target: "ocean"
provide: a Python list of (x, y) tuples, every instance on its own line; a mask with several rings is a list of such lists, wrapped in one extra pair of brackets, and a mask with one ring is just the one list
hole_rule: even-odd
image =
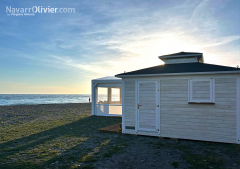
[(91, 98), (91, 95), (89, 94), (0, 94), (0, 105), (22, 105), (29, 104), (27, 105), (34, 104), (49, 104), (68, 103), (85, 103), (89, 102), (89, 98)]
[[(89, 94), (0, 94), (0, 106), (9, 105), (23, 105), (42, 104), (53, 104), (72, 103), (88, 103), (90, 98), (92, 102), (91, 95)], [(101, 101), (107, 100), (107, 95), (105, 94), (99, 94), (98, 96), (98, 100), (103, 100)], [(114, 94), (112, 100), (115, 101), (119, 96)]]

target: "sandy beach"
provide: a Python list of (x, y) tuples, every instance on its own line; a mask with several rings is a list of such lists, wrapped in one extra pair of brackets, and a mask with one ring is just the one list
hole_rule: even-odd
[(0, 168), (9, 169), (16, 168), (30, 168), (34, 169), (43, 168), (47, 169), (54, 168), (83, 168), (87, 169), (91, 168), (108, 169), (116, 168), (123, 169), (128, 169), (136, 168), (140, 169), (151, 168), (160, 168), (164, 169), (179, 168), (239, 168), (240, 164), (239, 156), (240, 146), (232, 144), (213, 143), (187, 140), (180, 140), (160, 139), (156, 137), (151, 137), (99, 132), (98, 129), (121, 122), (121, 118), (112, 118), (91, 116), (91, 103), (79, 103), (77, 104), (56, 104), (34, 105), (0, 106)]

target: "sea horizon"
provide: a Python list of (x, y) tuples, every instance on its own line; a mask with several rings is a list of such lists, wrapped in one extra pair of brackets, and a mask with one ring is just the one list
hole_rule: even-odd
[(91, 95), (89, 94), (4, 94), (0, 93), (0, 95)]
[(91, 94), (0, 94), (0, 106), (22, 105), (29, 105), (48, 104), (55, 104), (74, 103), (89, 103), (89, 97), (91, 102)]
[[(48, 104), (56, 104), (75, 103), (87, 103), (91, 102), (92, 101), (91, 94), (0, 94), (0, 106), (22, 105), (29, 105)], [(101, 101), (107, 100), (107, 95), (105, 94), (99, 94), (98, 96), (99, 100), (103, 100)], [(118, 97), (116, 94), (115, 98), (113, 94), (113, 100), (117, 99)], [(90, 97), (90, 101), (89, 100)]]

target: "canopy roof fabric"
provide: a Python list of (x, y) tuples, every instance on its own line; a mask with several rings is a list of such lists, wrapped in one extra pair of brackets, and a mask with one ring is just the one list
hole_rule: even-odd
[(99, 81), (108, 80), (114, 80), (121, 81), (121, 78), (120, 78), (113, 76), (108, 76), (104, 77), (95, 79), (93, 79), (94, 81), (101, 80)]

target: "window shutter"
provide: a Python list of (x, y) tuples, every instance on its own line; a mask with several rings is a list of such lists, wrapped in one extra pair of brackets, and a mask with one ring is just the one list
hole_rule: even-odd
[(189, 86), (189, 101), (192, 102), (214, 102), (214, 79), (210, 78), (208, 79), (190, 79)]

